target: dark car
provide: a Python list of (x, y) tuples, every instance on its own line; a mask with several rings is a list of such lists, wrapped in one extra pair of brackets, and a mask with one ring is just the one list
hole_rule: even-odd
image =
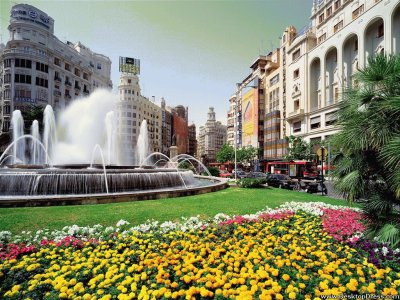
[(267, 178), (267, 174), (266, 174), (262, 172), (251, 172), (246, 176), (249, 178), (261, 178), (265, 179)]
[(293, 180), (292, 180), (290, 176), (285, 174), (269, 174), (267, 177), (267, 182), (268, 186), (278, 187), (279, 188), (292, 189), (296, 186), (297, 182)]
[[(246, 177), (247, 175), (244, 171), (238, 170), (237, 173), (237, 179), (241, 179)], [(232, 178), (235, 178), (235, 171), (233, 171), (232, 174)]]

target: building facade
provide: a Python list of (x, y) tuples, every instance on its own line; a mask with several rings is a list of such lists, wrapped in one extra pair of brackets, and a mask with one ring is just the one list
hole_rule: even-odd
[(162, 111), (160, 106), (141, 95), (141, 92), (138, 75), (130, 73), (121, 73), (120, 78), (120, 82), (118, 87), (119, 93), (119, 101), (117, 104), (117, 123), (118, 133), (122, 150), (123, 164), (129, 164), (136, 163), (135, 158), (136, 148), (140, 131), (140, 127), (143, 121), (147, 120), (147, 127), (149, 142), (149, 151), (154, 152), (161, 152), (162, 132)]
[(194, 123), (188, 126), (188, 137), (189, 145), (187, 154), (188, 154), (194, 157), (196, 156), (197, 148), (196, 129), (196, 127)]
[(169, 150), (172, 144), (172, 121), (173, 123), (171, 110), (170, 108), (166, 106), (165, 98), (161, 98), (161, 112), (162, 120), (161, 137), (162, 135), (161, 142), (161, 152), (165, 155), (169, 156), (170, 155)]
[(287, 107), (289, 112), (287, 134), (303, 136), (306, 140), (317, 142), (326, 139), (339, 130), (335, 125), (335, 113), (338, 109), (342, 91), (351, 86), (356, 87), (357, 83), (353, 75), (367, 64), (367, 60), (378, 53), (395, 54), (400, 54), (400, 1), (396, 0), (381, 1), (375, 0), (354, 1), (350, 0), (320, 0), (313, 3), (311, 18), (311, 26), (306, 30), (297, 36), (288, 50), (289, 63), (287, 75), (289, 83), (287, 87), (288, 94), (293, 96)]
[(34, 106), (44, 107), (49, 104), (57, 111), (63, 108), (76, 98), (88, 95), (95, 89), (101, 87), (111, 89), (112, 85), (111, 78), (111, 62), (109, 58), (101, 54), (94, 52), (81, 43), (61, 42), (54, 34), (54, 20), (44, 12), (30, 5), (24, 4), (19, 4), (12, 7), (9, 28), (9, 39), (5, 46), (0, 52), (0, 134), (9, 132), (12, 111), (18, 109), (24, 112), (29, 111)]
[(227, 115), (227, 143), (232, 146), (234, 146), (235, 140), (235, 121), (237, 118), (235, 115), (237, 114), (236, 109), (236, 94), (235, 94), (230, 97), (229, 102), (229, 109)]
[(178, 147), (178, 154), (185, 154), (188, 152), (189, 142), (188, 118), (188, 108), (181, 105), (179, 105), (171, 109), (172, 119), (172, 143)]
[(200, 126), (199, 131), (197, 151), (197, 157), (203, 161), (207, 161), (208, 163), (216, 161), (216, 154), (218, 151), (226, 141), (227, 127), (220, 122), (216, 120), (216, 116), (213, 107), (209, 107), (208, 116), (205, 126)]

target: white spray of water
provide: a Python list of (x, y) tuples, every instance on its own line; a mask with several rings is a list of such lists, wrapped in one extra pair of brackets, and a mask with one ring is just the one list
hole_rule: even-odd
[[(45, 147), (46, 151), (50, 157), (54, 157), (54, 147), (57, 143), (56, 123), (53, 109), (51, 105), (47, 105), (44, 111), (43, 120), (44, 126), (43, 143)], [(46, 159), (46, 163), (48, 163), (47, 157)]]
[(145, 160), (149, 155), (151, 151), (150, 150), (149, 142), (147, 125), (147, 121), (143, 120), (140, 127), (140, 132), (138, 138), (136, 149), (137, 161), (138, 165), (142, 165)]
[(117, 157), (117, 124), (114, 111), (111, 111), (106, 114), (105, 120), (106, 134), (107, 137), (106, 142), (107, 159), (108, 158), (107, 162), (109, 165), (112, 164), (116, 164), (118, 160)]
[(101, 89), (97, 89), (86, 98), (78, 99), (73, 102), (61, 113), (58, 124), (60, 135), (60, 141), (62, 136), (62, 142), (58, 142), (55, 148), (54, 155), (54, 160), (56, 164), (87, 163), (91, 160), (91, 153), (96, 144), (102, 145), (103, 149), (105, 144), (105, 121), (107, 113), (115, 109), (115, 105), (118, 100), (118, 96), (107, 90)]
[(39, 124), (37, 120), (34, 120), (31, 126), (31, 134), (34, 138), (31, 143), (30, 146), (30, 156), (31, 154), (30, 163), (33, 164), (40, 164), (44, 163), (45, 159), (45, 154), (42, 155), (42, 149), (39, 148), (40, 146), (38, 141), (40, 141)]
[(26, 145), (26, 141), (24, 139), (18, 140), (20, 137), (24, 135), (24, 121), (20, 110), (15, 110), (12, 115), (12, 119), (11, 121), (13, 133), (13, 140), (15, 143), (13, 149), (13, 164), (17, 163), (17, 161), (21, 161), (26, 164), (25, 149)]

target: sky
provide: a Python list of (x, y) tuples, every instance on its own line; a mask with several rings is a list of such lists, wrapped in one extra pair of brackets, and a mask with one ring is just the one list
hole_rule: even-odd
[(150, 98), (154, 95), (158, 103), (163, 96), (169, 106), (183, 105), (189, 107), (189, 123), (194, 122), (197, 127), (205, 124), (209, 107), (214, 106), (217, 119), (225, 125), (230, 96), (235, 93), (236, 83), (242, 81), (250, 72), (250, 66), (260, 54), (266, 54), (279, 45), (280, 37), (287, 26), (292, 25), (298, 29), (308, 24), (313, 0), (274, 0), (252, 1), (239, 0), (211, 1), (97, 1), (48, 1), (26, 0), (22, 2), (0, 0), (0, 26), (1, 42), (6, 43), (9, 37), (8, 30), (10, 11), (12, 6), (18, 3), (25, 3), (35, 6), (46, 13), (55, 20), (54, 33), (62, 41), (81, 42), (93, 51), (108, 56), (112, 62), (111, 78), (113, 83), (113, 90), (116, 94), (119, 78), (118, 62), (120, 55), (140, 59), (141, 66), (140, 83), (143, 95)]

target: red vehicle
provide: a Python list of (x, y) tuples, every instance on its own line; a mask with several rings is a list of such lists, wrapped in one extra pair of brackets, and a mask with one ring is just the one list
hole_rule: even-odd
[(286, 174), (292, 177), (305, 178), (314, 179), (318, 177), (318, 171), (316, 162), (306, 161), (276, 161), (274, 162), (267, 162), (266, 167), (267, 172), (273, 174)]
[(225, 170), (221, 170), (220, 173), (219, 177), (227, 178), (231, 178), (232, 177), (232, 173), (229, 172)]

